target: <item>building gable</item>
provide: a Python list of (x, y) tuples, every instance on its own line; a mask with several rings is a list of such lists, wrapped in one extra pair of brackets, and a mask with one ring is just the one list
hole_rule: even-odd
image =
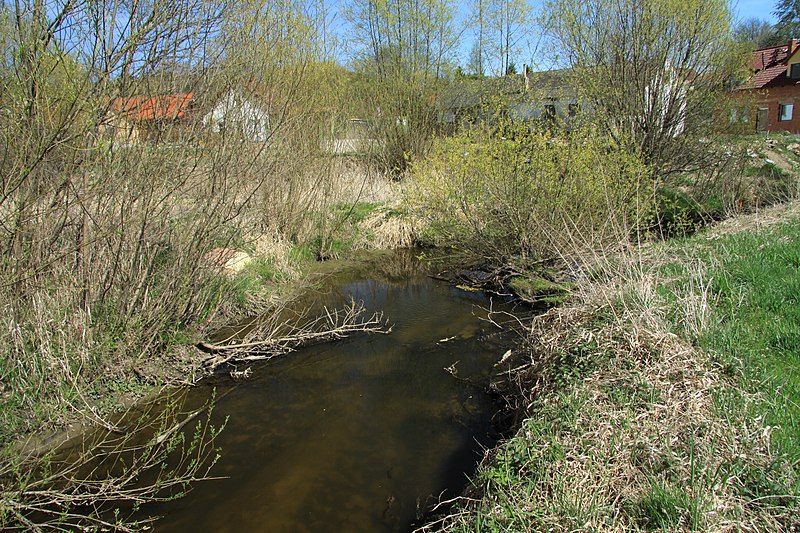
[(202, 119), (204, 126), (208, 127), (211, 131), (218, 134), (233, 133), (253, 142), (266, 142), (271, 135), (270, 118), (268, 109), (241, 94), (238, 90), (231, 90), (223, 96)]
[(789, 56), (787, 60), (787, 67), (785, 71), (787, 78), (795, 80), (800, 80), (800, 46), (797, 46), (794, 42), (795, 48)]
[(752, 53), (750, 64), (753, 74), (747, 81), (738, 87), (736, 92), (746, 95), (745, 99), (746, 107), (735, 109), (731, 116), (731, 124), (746, 124), (757, 132), (784, 131), (792, 133), (800, 133), (800, 43), (795, 39), (786, 44), (757, 50)]

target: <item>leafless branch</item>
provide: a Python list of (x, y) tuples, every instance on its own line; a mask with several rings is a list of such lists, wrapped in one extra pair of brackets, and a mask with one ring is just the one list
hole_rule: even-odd
[(299, 325), (287, 327), (287, 322), (276, 326), (272, 324), (265, 328), (257, 328), (247, 336), (253, 340), (225, 344), (199, 343), (198, 348), (213, 355), (206, 363), (207, 368), (215, 368), (226, 363), (241, 361), (253, 361), (270, 359), (276, 356), (290, 352), (302, 346), (345, 338), (355, 333), (374, 333), (389, 334), (392, 328), (385, 323), (382, 313), (377, 312), (367, 317), (367, 312), (362, 302), (352, 302), (340, 310), (332, 310), (327, 307), (316, 317)]

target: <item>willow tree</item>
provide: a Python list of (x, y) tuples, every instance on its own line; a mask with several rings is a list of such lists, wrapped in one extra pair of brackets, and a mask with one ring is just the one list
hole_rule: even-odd
[[(256, 238), (260, 191), (268, 189), (276, 203), (311, 189), (288, 173), (268, 171), (281, 153), (258, 140), (217, 136), (203, 126), (203, 117), (228, 88), (254, 89), (252, 95), (285, 103), (270, 109), (273, 128), (284, 125), (282, 138), (306, 137), (310, 146), (319, 139), (295, 128), (294, 114), (279, 112), (303, 106), (302, 100), (292, 104), (314, 48), (308, 5), (298, 3), (288, 12), (278, 1), (246, 11), (241, 3), (226, 5), (224, 0), (18, 0), (0, 4), (0, 86), (3, 96), (0, 137), (0, 357), (0, 530), (134, 530), (138, 520), (123, 508), (117, 516), (111, 508), (184, 493), (189, 482), (205, 476), (216, 455), (212, 432), (198, 431), (196, 442), (180, 446), (183, 434), (176, 430), (153, 439), (127, 438), (147, 423), (131, 428), (109, 416), (117, 400), (128, 401), (188, 370), (201, 369), (201, 355), (184, 346), (185, 359), (168, 356), (170, 349), (186, 341), (234, 305), (232, 285), (214, 265), (221, 259), (215, 248), (244, 245), (244, 238)], [(72, 421), (99, 425), (110, 431), (89, 442), (73, 462), (40, 457), (17, 445), (30, 435), (62, 427)], [(293, 163), (306, 159), (301, 150), (284, 150), (282, 155)], [(246, 32), (261, 37), (259, 49), (247, 48)], [(165, 413), (164, 428), (176, 427), (177, 412)], [(300, 219), (307, 204), (283, 210)], [(161, 463), (179, 454), (186, 451), (174, 468)], [(112, 464), (108, 469), (83, 464), (97, 465), (102, 455)]]
[(785, 43), (787, 40), (778, 34), (775, 27), (767, 21), (754, 17), (743, 20), (737, 23), (733, 30), (733, 37), (737, 42), (746, 43), (751, 49), (758, 49)]
[(775, 26), (776, 35), (786, 40), (793, 38), (797, 38), (800, 34), (800, 3), (796, 0), (777, 0), (773, 14), (778, 20)]
[(436, 78), (442, 76), (453, 56), (459, 33), (455, 26), (454, 13), (455, 7), (452, 0), (352, 0), (345, 10), (345, 17), (352, 27), (355, 52), (360, 58), (372, 62), (380, 74), (389, 75), (399, 71), (406, 75), (419, 74), (425, 77)]
[(619, 143), (632, 146), (657, 175), (698, 166), (707, 162), (707, 151), (697, 139), (712, 134), (717, 119), (714, 112), (730, 88), (726, 84), (745, 66), (741, 47), (733, 44), (731, 36), (731, 13), (727, 0), (549, 0), (545, 6), (545, 19), (555, 51), (564, 65), (571, 68), (571, 80), (579, 92), (582, 108)]

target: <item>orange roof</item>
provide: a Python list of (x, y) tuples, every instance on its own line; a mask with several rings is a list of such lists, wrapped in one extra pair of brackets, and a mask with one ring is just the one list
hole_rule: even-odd
[(193, 98), (193, 93), (185, 93), (183, 94), (175, 94), (161, 95), (149, 97), (145, 96), (138, 96), (127, 98), (116, 98), (112, 103), (112, 110), (125, 115), (130, 118), (138, 120), (175, 119), (184, 117), (190, 106)]
[(796, 85), (798, 81), (787, 78), (786, 73), (788, 66), (788, 61), (796, 46), (793, 41), (791, 45), (786, 44), (757, 50), (752, 53), (750, 63), (750, 67), (754, 72), (753, 76), (738, 89), (760, 89), (772, 86), (781, 85)]

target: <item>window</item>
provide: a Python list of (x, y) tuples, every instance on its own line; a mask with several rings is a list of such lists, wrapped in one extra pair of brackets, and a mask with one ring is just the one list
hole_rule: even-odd
[(791, 65), (790, 70), (790, 78), (793, 79), (800, 79), (800, 63), (795, 63)]
[(791, 121), (793, 117), (793, 104), (779, 104), (779, 121)]

